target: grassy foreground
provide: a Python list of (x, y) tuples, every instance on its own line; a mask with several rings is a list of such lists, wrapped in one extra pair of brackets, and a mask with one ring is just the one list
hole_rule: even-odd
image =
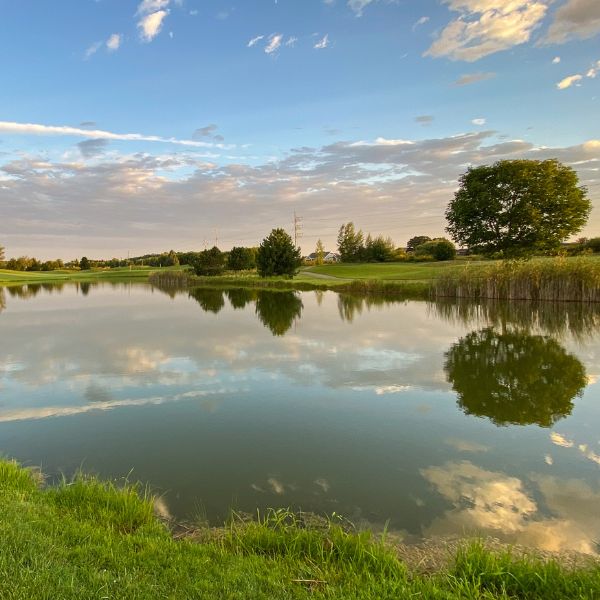
[(234, 521), (216, 534), (207, 530), (202, 542), (174, 538), (168, 528), (153, 516), (153, 498), (130, 486), (120, 490), (113, 484), (82, 477), (55, 487), (41, 487), (35, 474), (10, 461), (0, 461), (0, 597), (4, 600), (67, 599), (291, 599), (316, 598), (350, 599), (453, 598), (591, 599), (600, 597), (600, 568), (597, 564), (570, 571), (553, 562), (544, 563), (489, 553), (479, 545), (472, 545), (459, 552), (449, 570), (429, 576), (413, 574), (397, 559), (394, 548), (372, 538), (368, 533), (349, 533), (340, 525), (330, 522), (319, 528), (310, 528), (286, 511), (272, 511), (263, 520), (251, 522)]

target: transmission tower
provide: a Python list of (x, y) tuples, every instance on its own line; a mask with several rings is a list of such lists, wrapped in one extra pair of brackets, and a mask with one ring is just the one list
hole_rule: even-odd
[(298, 248), (298, 241), (302, 236), (302, 217), (299, 217), (294, 210), (294, 218), (293, 222), (294, 230), (294, 246)]

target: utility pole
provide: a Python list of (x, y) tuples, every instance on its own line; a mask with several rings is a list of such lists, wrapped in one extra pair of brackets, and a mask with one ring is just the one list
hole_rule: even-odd
[(218, 232), (216, 228), (215, 229), (215, 247), (219, 248), (218, 247)]
[(298, 241), (302, 236), (302, 217), (297, 216), (296, 211), (294, 211), (294, 218), (293, 222), (294, 228), (294, 246), (298, 248)]

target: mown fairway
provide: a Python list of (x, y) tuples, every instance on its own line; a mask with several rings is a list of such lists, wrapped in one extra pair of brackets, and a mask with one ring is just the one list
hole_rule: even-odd
[(431, 280), (450, 270), (464, 269), (467, 264), (474, 267), (484, 264), (490, 265), (490, 261), (475, 261), (456, 260), (444, 262), (404, 263), (367, 263), (335, 264), (308, 267), (302, 271), (307, 274), (312, 273), (344, 279), (366, 279), (389, 280)]

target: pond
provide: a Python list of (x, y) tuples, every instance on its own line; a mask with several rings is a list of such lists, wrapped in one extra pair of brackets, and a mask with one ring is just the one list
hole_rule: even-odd
[(270, 506), (344, 515), (358, 525), (379, 529), (387, 525), (410, 542), (429, 537), (480, 534), (543, 549), (599, 553), (600, 527), (600, 308), (575, 304), (557, 305), (384, 302), (326, 292), (275, 292), (205, 289), (169, 295), (143, 284), (11, 287), (0, 291), (0, 453), (41, 468), (52, 478), (81, 469), (107, 477), (141, 480), (161, 494), (161, 510), (177, 519), (223, 522), (230, 509), (250, 512)]

